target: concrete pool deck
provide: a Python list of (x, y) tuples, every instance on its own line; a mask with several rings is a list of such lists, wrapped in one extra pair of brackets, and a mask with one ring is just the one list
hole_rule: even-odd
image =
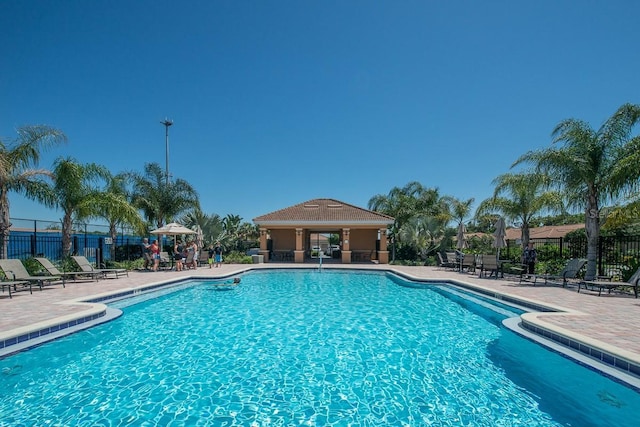
[[(477, 288), (486, 293), (506, 296), (529, 303), (534, 306), (546, 306), (556, 311), (523, 314), (527, 323), (617, 356), (640, 367), (640, 299), (618, 293), (602, 294), (582, 290), (579, 294), (576, 287), (519, 285), (517, 278), (496, 279), (492, 278), (479, 278), (477, 274), (462, 273), (431, 267), (420, 267), (358, 264), (348, 265), (326, 264), (324, 268), (350, 268), (374, 270), (392, 270), (409, 277), (424, 280), (441, 280), (458, 282), (469, 288)], [(318, 268), (312, 264), (269, 264), (224, 265), (219, 268), (203, 268), (179, 272), (171, 271), (149, 272), (131, 271), (128, 277), (101, 280), (97, 282), (67, 282), (65, 289), (61, 285), (47, 286), (41, 291), (35, 287), (32, 295), (27, 291), (16, 292), (10, 300), (6, 292), (0, 293), (0, 342), (33, 331), (41, 330), (47, 326), (77, 318), (85, 317), (104, 306), (95, 303), (89, 304), (80, 302), (105, 294), (114, 293), (187, 278), (222, 278), (239, 274), (249, 269), (278, 268)]]

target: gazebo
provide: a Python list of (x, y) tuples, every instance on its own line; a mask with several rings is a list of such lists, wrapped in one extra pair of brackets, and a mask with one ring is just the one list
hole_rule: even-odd
[(302, 263), (311, 258), (316, 250), (312, 236), (327, 234), (337, 236), (336, 248), (337, 258), (344, 264), (355, 262), (377, 262), (381, 264), (388, 264), (389, 254), (387, 247), (387, 227), (395, 222), (392, 217), (345, 203), (334, 199), (314, 199), (254, 218), (253, 222), (260, 228), (260, 253), (266, 261), (292, 261), (296, 263)]

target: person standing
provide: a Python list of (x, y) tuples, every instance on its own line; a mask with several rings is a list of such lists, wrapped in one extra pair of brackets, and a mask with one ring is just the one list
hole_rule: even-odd
[(151, 266), (152, 258), (150, 250), (151, 245), (150, 244), (148, 240), (148, 238), (144, 237), (141, 244), (141, 249), (144, 261), (144, 265), (143, 266), (145, 270), (149, 269)]
[(220, 267), (222, 260), (223, 249), (222, 248), (220, 244), (220, 242), (216, 242), (216, 245), (213, 250), (215, 259), (215, 268)]
[(181, 240), (177, 239), (174, 245), (174, 257), (176, 264), (176, 271), (182, 271), (183, 269), (184, 252), (184, 248), (182, 245)]
[(523, 256), (523, 262), (527, 267), (527, 274), (535, 274), (535, 264), (537, 261), (537, 253), (535, 248), (533, 242), (529, 242), (527, 247), (524, 249)]
[(150, 249), (152, 255), (153, 263), (152, 271), (158, 271), (160, 259), (160, 249), (157, 240), (153, 240)]

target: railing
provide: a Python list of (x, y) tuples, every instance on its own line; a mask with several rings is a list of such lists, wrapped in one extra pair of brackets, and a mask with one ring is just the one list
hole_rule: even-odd
[[(632, 263), (636, 263), (640, 261), (640, 236), (601, 236), (598, 241), (597, 260), (597, 274), (603, 276), (608, 276), (619, 277), (623, 271), (629, 268)], [(587, 254), (587, 241), (586, 237), (579, 237), (575, 238), (552, 238), (541, 240), (531, 240), (540, 255), (543, 248), (551, 246), (557, 248), (558, 257), (562, 259), (577, 258), (586, 258)], [(514, 258), (514, 255), (520, 251), (520, 245), (516, 245), (513, 241), (508, 241), (507, 249), (504, 249), (506, 258)]]

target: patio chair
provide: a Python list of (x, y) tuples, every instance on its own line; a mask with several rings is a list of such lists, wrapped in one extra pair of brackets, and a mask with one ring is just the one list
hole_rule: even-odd
[(500, 264), (497, 260), (496, 255), (482, 255), (481, 258), (479, 278), (485, 277), (490, 277), (494, 276), (497, 280), (498, 274), (502, 272)]
[(476, 264), (476, 259), (475, 254), (466, 253), (463, 257), (460, 266), (460, 270), (462, 271), (467, 268), (467, 272), (475, 272)]
[(112, 269), (98, 269), (93, 267), (86, 257), (82, 256), (73, 256), (71, 257), (78, 266), (82, 272), (96, 274), (100, 277), (104, 278), (108, 278), (108, 275), (115, 275), (115, 278), (119, 278), (120, 275), (126, 275), (128, 278), (128, 271), (125, 269), (116, 268)]
[(62, 281), (60, 276), (53, 276), (49, 275), (45, 276), (33, 276), (29, 274), (21, 260), (17, 259), (0, 259), (0, 268), (3, 272), (5, 276), (13, 281), (20, 282), (28, 281), (33, 284), (37, 284), (41, 291), (45, 284), (53, 284), (58, 281), (65, 287), (64, 281)]
[(588, 260), (584, 259), (573, 258), (569, 260), (561, 272), (557, 275), (551, 274), (533, 274), (531, 275), (523, 274), (520, 279), (520, 284), (524, 281), (531, 282), (534, 286), (538, 283), (538, 279), (543, 279), (545, 285), (550, 283), (555, 284), (561, 284), (564, 288), (572, 281), (576, 280), (579, 273), (586, 264)]
[[(188, 250), (187, 255), (183, 261), (183, 265), (185, 269), (190, 269), (194, 267), (194, 258), (195, 254), (194, 251), (189, 251)], [(197, 263), (197, 258), (196, 261)]]
[(98, 281), (99, 273), (92, 273), (80, 271), (64, 272), (60, 271), (48, 258), (40, 257), (33, 258), (46, 270), (49, 275), (54, 276), (58, 276), (62, 278), (63, 282), (69, 278), (75, 282), (79, 279), (92, 280)]
[(32, 295), (32, 282), (26, 281), (6, 281), (2, 280), (4, 281), (0, 281), (0, 287), (3, 294), (6, 288), (8, 292), (9, 298), (12, 298), (12, 287), (14, 292), (18, 292), (18, 286), (19, 286), (25, 289), (29, 288), (29, 290)]
[(638, 268), (628, 281), (596, 280), (592, 280), (588, 281), (584, 280), (578, 283), (578, 293), (582, 285), (586, 289), (591, 288), (591, 290), (598, 289), (598, 296), (600, 296), (603, 289), (607, 289), (609, 294), (610, 294), (612, 290), (620, 288), (633, 288), (635, 298), (638, 298), (638, 288), (640, 280), (640, 268)]
[(208, 250), (201, 249), (199, 253), (197, 263), (198, 261), (198, 266), (203, 266), (208, 265), (209, 259), (209, 254)]
[(440, 252), (437, 252), (437, 255), (439, 266), (446, 269), (451, 269), (455, 270), (457, 267), (456, 263), (445, 260)]
[(174, 260), (167, 251), (161, 251), (160, 253), (160, 257), (159, 268), (164, 270), (171, 269), (173, 260)]

